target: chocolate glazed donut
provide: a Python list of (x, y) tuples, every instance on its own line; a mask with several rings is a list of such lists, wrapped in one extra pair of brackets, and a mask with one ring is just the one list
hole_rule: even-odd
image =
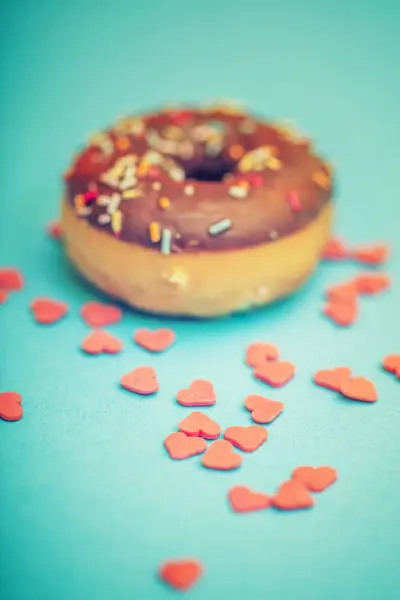
[(332, 209), (332, 178), (329, 166), (313, 153), (308, 140), (287, 127), (270, 124), (227, 106), (207, 108), (167, 109), (154, 114), (125, 118), (106, 131), (93, 136), (65, 176), (66, 191), (63, 203), (63, 227), (69, 256), (83, 274), (104, 291), (138, 308), (158, 313), (203, 316), (220, 315), (266, 303), (290, 293), (302, 284), (313, 270), (330, 232)]

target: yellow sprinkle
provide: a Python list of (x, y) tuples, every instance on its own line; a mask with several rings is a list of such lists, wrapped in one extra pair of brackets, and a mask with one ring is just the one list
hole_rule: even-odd
[(242, 180), (238, 182), (237, 185), (246, 189), (248, 189), (250, 186), (249, 182), (245, 180)]
[(149, 228), (149, 233), (151, 242), (155, 243), (159, 242), (161, 238), (160, 227), (158, 222), (151, 222)]
[(171, 205), (169, 198), (165, 197), (161, 197), (158, 202), (160, 208), (164, 209), (164, 210), (170, 207), (170, 203)]
[(111, 219), (111, 224), (113, 232), (118, 235), (121, 232), (122, 228), (122, 216), (123, 218), (122, 212), (118, 209), (112, 214)]
[(230, 157), (234, 160), (238, 160), (242, 157), (244, 153), (244, 149), (242, 145), (238, 144), (234, 144), (229, 150), (229, 153)]
[(74, 201), (75, 207), (78, 211), (83, 208), (84, 208), (85, 204), (84, 200), (84, 196), (81, 194), (79, 194), (75, 196)]
[(137, 170), (137, 174), (139, 178), (140, 177), (145, 176), (148, 172), (150, 165), (150, 164), (144, 161), (142, 161), (139, 166)]
[(125, 136), (122, 136), (118, 138), (117, 139), (115, 143), (115, 144), (118, 150), (122, 151), (126, 150), (130, 148), (130, 142), (129, 138)]
[(188, 281), (188, 277), (187, 273), (183, 270), (179, 268), (175, 267), (172, 271), (172, 272), (166, 274), (165, 276), (169, 283), (175, 284), (180, 287), (184, 287), (187, 283)]
[(267, 167), (271, 169), (276, 171), (281, 169), (282, 163), (279, 159), (275, 157), (271, 157), (268, 161), (267, 163)]
[(322, 171), (316, 171), (312, 176), (312, 181), (318, 185), (320, 187), (326, 190), (329, 189), (330, 185), (330, 178), (328, 174), (321, 170)]
[(125, 199), (132, 199), (141, 196), (141, 191), (137, 188), (133, 188), (135, 189), (128, 189), (123, 191), (122, 194), (122, 198)]
[(252, 156), (249, 155), (245, 155), (242, 159), (239, 164), (239, 170), (243, 172), (247, 172), (247, 171), (251, 170), (253, 164), (253, 160)]

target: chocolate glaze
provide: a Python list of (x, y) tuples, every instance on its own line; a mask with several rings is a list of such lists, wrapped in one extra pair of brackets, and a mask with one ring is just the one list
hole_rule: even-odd
[[(105, 132), (96, 135), (75, 159), (72, 167), (65, 176), (66, 200), (74, 206), (78, 216), (86, 220), (89, 224), (123, 240), (161, 250), (160, 236), (165, 229), (170, 232), (171, 244), (167, 252), (214, 250), (241, 248), (272, 241), (302, 228), (315, 218), (333, 195), (330, 170), (323, 160), (312, 154), (309, 141), (279, 127), (223, 107), (211, 109), (178, 109), (125, 119)], [(208, 231), (211, 225), (228, 220), (229, 228), (212, 236)], [(257, 162), (253, 150), (266, 146), (267, 150), (258, 151), (262, 159)], [(119, 159), (128, 156), (125, 166)], [(110, 173), (116, 164), (120, 169)], [(151, 223), (154, 231), (150, 236)]]

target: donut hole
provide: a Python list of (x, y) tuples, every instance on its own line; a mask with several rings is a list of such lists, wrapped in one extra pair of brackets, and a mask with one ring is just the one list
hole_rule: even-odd
[(218, 182), (223, 181), (226, 175), (233, 173), (235, 164), (229, 163), (213, 163), (209, 162), (188, 168), (186, 170), (186, 178), (189, 179), (205, 182)]

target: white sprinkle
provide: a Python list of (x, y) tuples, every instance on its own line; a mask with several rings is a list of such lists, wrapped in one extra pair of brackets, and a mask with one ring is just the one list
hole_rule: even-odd
[(170, 169), (169, 174), (171, 178), (175, 181), (180, 182), (184, 180), (185, 175), (184, 171), (180, 168), (178, 167), (174, 167)]
[(167, 273), (165, 276), (168, 282), (172, 284), (176, 284), (179, 287), (185, 287), (187, 283), (188, 279), (188, 276), (186, 272), (179, 268), (174, 268), (172, 272), (171, 273)]
[(161, 182), (157, 181), (153, 182), (151, 186), (153, 190), (159, 191), (159, 189), (160, 191), (162, 186)]
[(208, 232), (210, 235), (215, 236), (220, 234), (223, 233), (231, 228), (232, 224), (231, 220), (226, 218), (216, 223), (215, 223), (209, 227)]
[(109, 202), (107, 208), (107, 214), (112, 215), (117, 209), (118, 208), (121, 201), (121, 197), (119, 194), (115, 193), (110, 197)]
[(248, 189), (246, 187), (242, 186), (231, 186), (229, 189), (229, 195), (235, 198), (244, 198), (246, 197), (248, 193)]
[(162, 233), (161, 244), (161, 253), (165, 255), (167, 255), (171, 253), (171, 241), (172, 235), (170, 230), (168, 229), (164, 229)]
[(111, 222), (111, 216), (107, 214), (100, 214), (98, 218), (98, 223), (101, 225), (107, 224)]
[(100, 176), (100, 181), (110, 187), (118, 188), (119, 187), (119, 183), (118, 178), (113, 175), (114, 174), (105, 173)]
[(257, 289), (257, 295), (258, 297), (263, 299), (267, 297), (268, 295), (268, 290), (267, 286), (263, 285), (264, 286), (259, 286)]
[(269, 233), (269, 235), (270, 239), (274, 240), (278, 238), (278, 232), (274, 230), (271, 230)]
[(79, 208), (77, 213), (79, 217), (85, 217), (89, 216), (92, 212), (92, 209), (89, 207), (82, 207), (80, 208)]
[(184, 189), (184, 193), (189, 196), (192, 196), (194, 193), (195, 189), (193, 185), (186, 185)]
[(109, 204), (110, 200), (111, 197), (106, 195), (99, 195), (97, 198), (96, 203), (100, 206), (106, 206)]
[(131, 174), (129, 174), (124, 176), (124, 178), (120, 181), (119, 185), (119, 189), (122, 191), (133, 187), (137, 184), (137, 179)]

